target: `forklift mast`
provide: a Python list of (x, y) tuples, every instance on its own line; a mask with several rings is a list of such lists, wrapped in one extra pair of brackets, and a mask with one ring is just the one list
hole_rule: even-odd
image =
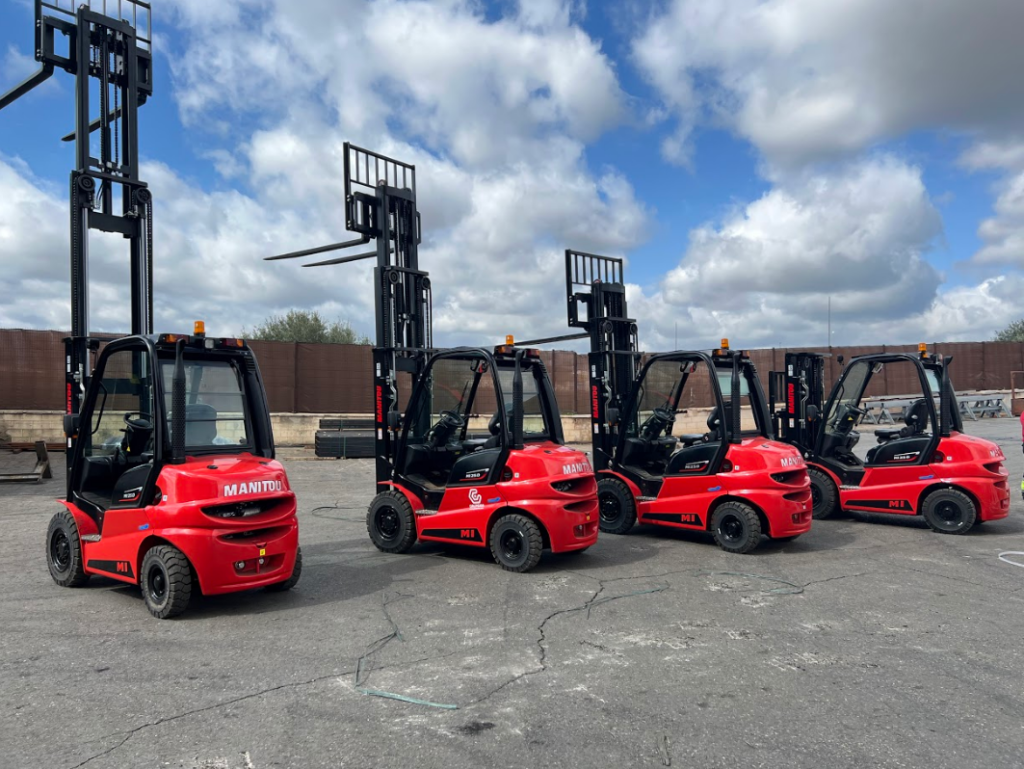
[[(622, 259), (591, 254), (567, 249), (565, 253), (568, 323), (570, 327), (584, 329), (590, 340), (589, 362), (593, 452), (594, 468), (598, 471), (607, 469), (613, 456), (619, 415), (631, 393), (639, 362), (638, 328), (634, 319), (628, 317), (626, 293)], [(585, 317), (581, 317), (580, 306), (585, 310)]]
[(780, 372), (770, 372), (769, 379), (770, 410), (775, 435), (779, 440), (794, 445), (805, 454), (815, 449), (825, 398), (825, 355), (811, 352), (787, 352), (785, 358), (785, 370)]
[[(66, 340), (66, 413), (78, 414), (90, 374), (90, 350), (98, 349), (99, 341), (89, 337), (89, 235), (92, 230), (120, 234), (130, 243), (131, 333), (137, 335), (153, 333), (153, 208), (151, 192), (139, 177), (138, 109), (153, 92), (151, 3), (143, 0), (80, 0), (76, 11), (75, 0), (35, 0), (35, 57), (41, 69), (0, 98), (1, 110), (48, 79), (59, 68), (75, 77), (76, 113), (75, 130), (62, 138), (76, 143), (76, 165), (70, 177), (70, 209), (71, 335)], [(73, 438), (68, 438), (68, 465), (73, 457)]]
[(375, 250), (328, 259), (304, 265), (308, 267), (342, 264), (376, 257), (374, 284), (376, 319), (376, 340), (374, 352), (374, 404), (377, 480), (382, 483), (390, 480), (399, 424), (398, 395), (398, 372), (409, 372), (415, 381), (426, 364), (432, 349), (432, 297), (429, 274), (419, 268), (418, 247), (421, 241), (421, 220), (416, 205), (416, 167), (345, 142), (344, 148), (345, 206), (346, 229), (360, 235), (357, 239), (271, 257), (267, 261), (303, 257), (375, 243)]

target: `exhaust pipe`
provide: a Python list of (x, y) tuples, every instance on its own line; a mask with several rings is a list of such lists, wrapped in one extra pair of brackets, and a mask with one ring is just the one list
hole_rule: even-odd
[(172, 448), (171, 463), (179, 465), (185, 463), (185, 376), (183, 360), (184, 339), (180, 339), (176, 342), (175, 351), (175, 365), (172, 380), (172, 390), (171, 407), (172, 411), (171, 426), (171, 444)]
[(525, 350), (519, 349), (516, 353), (513, 381), (513, 405), (512, 428), (512, 449), (519, 450), (524, 449), (523, 432), (523, 412), (524, 402), (521, 360)]

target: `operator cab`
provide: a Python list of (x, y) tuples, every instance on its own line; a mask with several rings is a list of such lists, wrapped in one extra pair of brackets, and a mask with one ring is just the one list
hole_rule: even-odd
[[(536, 350), (523, 350), (508, 345), (499, 347), (492, 353), (482, 349), (462, 348), (440, 353), (430, 359), (411, 396), (395, 466), (404, 480), (419, 491), (431, 508), (437, 505), (448, 486), (493, 484), (499, 482), (510, 450), (520, 443), (563, 442), (561, 424), (548, 374)], [(516, 389), (517, 369), (521, 384), (521, 439), (516, 436)]]
[[(853, 360), (844, 370), (825, 409), (817, 453), (823, 458), (855, 472), (866, 467), (921, 464), (929, 463), (941, 431), (938, 422), (943, 401), (947, 404), (946, 422), (955, 430), (961, 429), (960, 418), (948, 379), (944, 377), (943, 364), (930, 358), (923, 344), (919, 357), (901, 354), (864, 356)], [(876, 444), (867, 451), (864, 459), (853, 452), (862, 435), (857, 429), (868, 412), (862, 405), (873, 389), (871, 385), (885, 376), (892, 390), (894, 381), (907, 394), (885, 401), (886, 411), (899, 409), (898, 423), (886, 426), (878, 425), (874, 432)], [(947, 388), (947, 399), (940, 398), (943, 388)]]
[(160, 468), (172, 460), (173, 380), (179, 340), (185, 377), (184, 452), (190, 457), (249, 454), (273, 458), (273, 444), (264, 389), (251, 352), (241, 339), (208, 339), (201, 333), (194, 336), (168, 335), (157, 337), (131, 336), (112, 341), (101, 351), (79, 416), (71, 417), (70, 434), (78, 434), (69, 482), (69, 498), (100, 523), (109, 509), (138, 508), (159, 501), (160, 492), (155, 485)]
[[(764, 399), (756, 372), (745, 354), (729, 350), (727, 341), (723, 339), (723, 347), (709, 355), (701, 352), (675, 352), (652, 356), (640, 372), (633, 396), (626, 405), (620, 437), (620, 466), (647, 477), (706, 475), (719, 472), (730, 442), (741, 440), (746, 434), (742, 431), (736, 409), (750, 408), (754, 419), (754, 429), (749, 435), (767, 435), (768, 420), (763, 408)], [(686, 414), (691, 407), (711, 407), (705, 422), (706, 430), (692, 433), (675, 433), (676, 415)]]

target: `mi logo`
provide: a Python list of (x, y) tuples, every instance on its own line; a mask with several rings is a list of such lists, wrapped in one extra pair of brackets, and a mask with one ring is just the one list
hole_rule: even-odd
[(462, 529), (460, 532), (460, 538), (464, 539), (477, 540), (477, 534), (476, 530), (472, 529)]
[(128, 574), (131, 572), (130, 565), (127, 561), (116, 561), (116, 573)]

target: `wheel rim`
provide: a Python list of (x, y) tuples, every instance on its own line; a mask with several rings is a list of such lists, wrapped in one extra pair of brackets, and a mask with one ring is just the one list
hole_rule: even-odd
[(65, 572), (71, 567), (71, 544), (66, 532), (62, 530), (57, 530), (51, 538), (49, 551), (51, 563), (58, 572)]
[(168, 585), (165, 572), (159, 564), (153, 564), (148, 571), (147, 580), (147, 589), (148, 595), (152, 603), (156, 605), (162, 605), (166, 598), (168, 593)]
[(601, 521), (611, 524), (617, 522), (621, 515), (621, 507), (615, 495), (608, 493), (600, 494), (599, 500), (600, 504), (600, 517)]
[(499, 548), (505, 560), (511, 562), (519, 560), (523, 555), (525, 547), (523, 538), (519, 532), (514, 530), (507, 530), (501, 533), (499, 540)]
[(941, 527), (948, 528), (958, 528), (962, 523), (964, 519), (964, 513), (960, 505), (953, 501), (949, 500), (944, 500), (934, 507), (934, 517), (936, 521)]
[(399, 534), (401, 526), (400, 518), (397, 510), (391, 507), (384, 507), (376, 512), (374, 518), (374, 524), (377, 531), (382, 539), (389, 541), (396, 539)]
[(744, 528), (743, 522), (736, 515), (728, 514), (721, 519), (718, 528), (718, 533), (723, 540), (729, 543), (735, 543), (742, 539)]
[(812, 506), (815, 511), (819, 510), (823, 500), (823, 496), (821, 488), (817, 484), (812, 482), (810, 489), (811, 490)]

